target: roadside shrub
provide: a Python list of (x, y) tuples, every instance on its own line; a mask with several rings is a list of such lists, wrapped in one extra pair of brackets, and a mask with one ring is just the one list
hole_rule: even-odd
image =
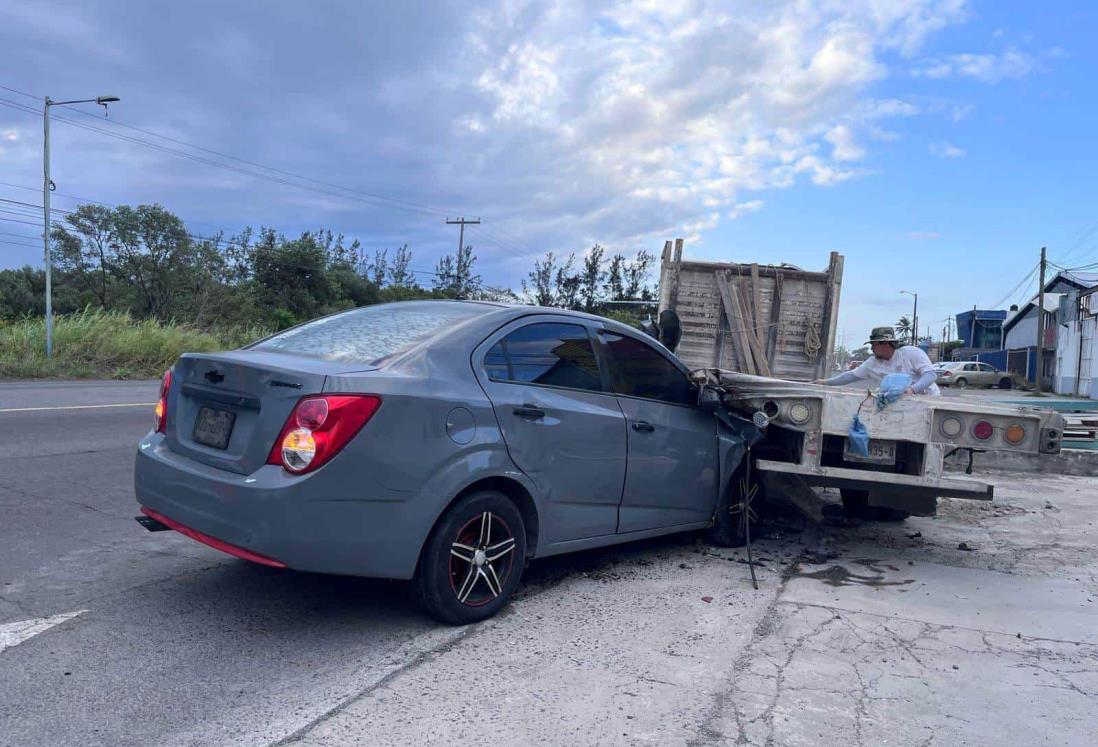
[(87, 309), (81, 312), (54, 317), (54, 357), (48, 360), (45, 355), (45, 326), (43, 318), (27, 318), (10, 322), (0, 322), (0, 378), (26, 378), (59, 377), (74, 378), (95, 377), (127, 379), (157, 377), (184, 352), (209, 352), (236, 348), (268, 334), (267, 330), (256, 327), (236, 327), (212, 332), (185, 325), (151, 319), (137, 320), (128, 313)]

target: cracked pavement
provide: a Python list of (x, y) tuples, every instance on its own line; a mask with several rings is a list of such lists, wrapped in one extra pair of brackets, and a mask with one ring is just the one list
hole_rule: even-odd
[(808, 536), (793, 526), (770, 528), (756, 544), (761, 590), (752, 592), (743, 553), (671, 539), (591, 554), (589, 570), (568, 573), (565, 582), (516, 602), (507, 614), (476, 628), (460, 641), (352, 699), (287, 740), (288, 744), (323, 745), (478, 742), (505, 733), (518, 744), (948, 745), (1090, 745), (1098, 723), (1098, 493), (1092, 478), (986, 474), (998, 489), (992, 505), (944, 499), (938, 517), (822, 530), (818, 539), (838, 557), (817, 566), (799, 559)]

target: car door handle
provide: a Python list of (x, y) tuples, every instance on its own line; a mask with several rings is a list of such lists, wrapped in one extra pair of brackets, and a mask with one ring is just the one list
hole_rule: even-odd
[(645, 421), (635, 421), (631, 423), (632, 429), (636, 431), (643, 432), (654, 432), (655, 426)]
[(545, 417), (546, 414), (544, 410), (533, 407), (521, 406), (523, 407), (515, 407), (513, 411), (513, 415), (529, 420), (537, 420)]

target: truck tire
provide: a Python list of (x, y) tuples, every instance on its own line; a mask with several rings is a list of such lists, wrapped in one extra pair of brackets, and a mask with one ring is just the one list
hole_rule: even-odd
[(954, 386), (960, 389), (963, 389), (967, 387), (968, 383), (967, 379), (963, 377), (954, 380)]
[[(707, 538), (711, 544), (722, 547), (741, 547), (746, 544), (748, 530), (754, 539), (759, 525), (757, 512), (765, 499), (764, 487), (756, 471), (752, 470), (751, 487), (747, 485), (745, 465), (741, 465), (733, 475), (718, 504), (713, 525), (707, 532)], [(744, 501), (745, 492), (750, 496)]]
[(910, 513), (905, 511), (886, 507), (870, 506), (868, 500), (870, 491), (851, 489), (841, 489), (840, 493), (845, 514), (849, 518), (894, 522), (903, 521), (910, 517)]
[(845, 488), (841, 488), (840, 492), (843, 508), (845, 513), (848, 518), (866, 519), (872, 518), (870, 512), (870, 508), (868, 504), (869, 491)]

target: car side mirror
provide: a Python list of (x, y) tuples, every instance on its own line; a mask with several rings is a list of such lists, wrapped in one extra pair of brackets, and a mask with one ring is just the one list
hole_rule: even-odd
[(723, 407), (720, 391), (708, 385), (703, 385), (698, 388), (698, 396), (697, 407), (704, 412), (716, 412)]

